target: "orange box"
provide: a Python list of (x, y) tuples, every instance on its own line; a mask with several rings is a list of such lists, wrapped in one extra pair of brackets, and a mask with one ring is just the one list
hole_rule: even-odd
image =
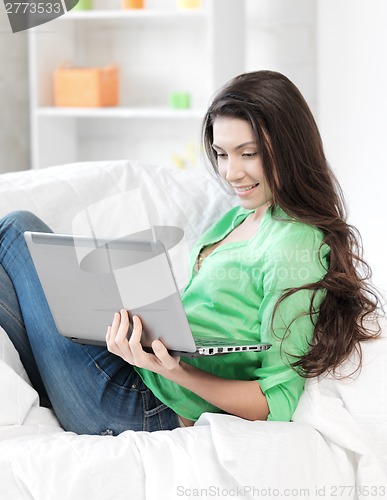
[(92, 107), (115, 106), (118, 104), (119, 92), (119, 70), (117, 66), (107, 66), (100, 68), (72, 67), (61, 67), (56, 70), (54, 76), (54, 105), (64, 107)]
[(145, 1), (143, 0), (122, 0), (121, 4), (123, 9), (143, 9), (145, 4)]

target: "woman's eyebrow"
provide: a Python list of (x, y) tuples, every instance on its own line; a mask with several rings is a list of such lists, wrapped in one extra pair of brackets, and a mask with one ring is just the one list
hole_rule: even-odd
[[(250, 141), (243, 143), (235, 147), (234, 149), (237, 150), (241, 149), (247, 146), (253, 145), (256, 146), (256, 141)], [(223, 150), (223, 148), (213, 143), (212, 146), (215, 149)]]
[(252, 145), (256, 146), (256, 141), (250, 141), (243, 143), (239, 145), (234, 149), (236, 150), (243, 149), (245, 147)]

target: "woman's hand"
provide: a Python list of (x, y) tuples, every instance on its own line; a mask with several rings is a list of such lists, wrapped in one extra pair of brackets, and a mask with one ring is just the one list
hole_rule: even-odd
[(116, 354), (132, 365), (153, 371), (191, 391), (225, 412), (251, 420), (266, 419), (269, 413), (267, 401), (257, 381), (229, 380), (201, 370), (184, 362), (180, 362), (180, 358), (171, 356), (161, 341), (157, 340), (153, 341), (152, 346), (154, 354), (145, 352), (141, 345), (142, 325), (140, 320), (137, 316), (133, 316), (133, 330), (130, 339), (126, 338), (130, 324), (127, 310), (123, 310), (115, 314), (112, 324), (108, 328), (106, 338), (107, 347), (110, 352)]
[(152, 371), (165, 376), (180, 365), (180, 358), (171, 356), (164, 345), (159, 339), (152, 342), (152, 348), (155, 354), (149, 353), (144, 351), (141, 345), (142, 325), (139, 316), (133, 316), (133, 332), (128, 340), (127, 335), (130, 324), (128, 312), (124, 309), (114, 315), (112, 325), (108, 326), (106, 337), (107, 349), (112, 353), (120, 357), (132, 365)]

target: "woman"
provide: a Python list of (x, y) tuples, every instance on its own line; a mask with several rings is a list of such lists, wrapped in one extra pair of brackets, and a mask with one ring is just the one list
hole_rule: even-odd
[(227, 184), (240, 203), (204, 234), (192, 251), (192, 277), (181, 297), (194, 335), (202, 337), (211, 334), (272, 343), (270, 351), (188, 359), (170, 356), (160, 340), (153, 343), (154, 354), (143, 352), (140, 342), (142, 330), (140, 318), (133, 317), (133, 335), (127, 340), (129, 321), (127, 311), (116, 313), (106, 335), (107, 348), (73, 344), (58, 334), (24, 243), (23, 230), (50, 231), (43, 223), (28, 213), (12, 213), (0, 223), (0, 260), (2, 264), (1, 323), (11, 337), (32, 380), (42, 398), (49, 399), (63, 427), (78, 433), (116, 434), (126, 429), (143, 430), (171, 429), (181, 425), (191, 425), (204, 411), (223, 412), (251, 420), (290, 420), (303, 389), (305, 379), (336, 368), (363, 340), (373, 337), (364, 325), (365, 318), (377, 312), (378, 299), (359, 272), (359, 264), (364, 264), (358, 253), (356, 234), (346, 222), (340, 190), (326, 162), (318, 130), (308, 107), (298, 90), (286, 77), (276, 72), (261, 71), (242, 75), (229, 82), (214, 99), (204, 119), (203, 134), (205, 149), (215, 171)]

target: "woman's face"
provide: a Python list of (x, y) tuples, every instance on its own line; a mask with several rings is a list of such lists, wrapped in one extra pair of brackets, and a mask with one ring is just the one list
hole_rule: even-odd
[(272, 200), (272, 194), (267, 184), (263, 171), (263, 167), (260, 153), (258, 150), (252, 127), (249, 122), (241, 119), (225, 117), (219, 117), (215, 119), (213, 126), (213, 148), (217, 157), (217, 161), (219, 173), (229, 184), (233, 189), (240, 202), (241, 206), (248, 210), (254, 209), (258, 214), (262, 209), (266, 210), (267, 206)]

